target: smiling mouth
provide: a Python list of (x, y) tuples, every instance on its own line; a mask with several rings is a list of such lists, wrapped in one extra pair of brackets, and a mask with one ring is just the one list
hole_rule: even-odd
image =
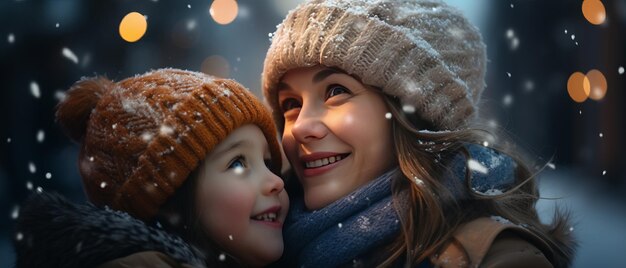
[(266, 213), (254, 216), (255, 217), (251, 217), (253, 220), (271, 222), (276, 222), (278, 218), (277, 215), (277, 213), (271, 212), (270, 213)]
[(309, 169), (322, 167), (342, 160), (349, 156), (351, 154), (347, 153), (349, 154), (342, 154), (328, 157), (319, 159), (313, 161), (305, 162), (305, 168)]

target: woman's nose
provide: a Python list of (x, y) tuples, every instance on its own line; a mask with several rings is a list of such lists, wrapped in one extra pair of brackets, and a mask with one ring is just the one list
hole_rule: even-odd
[(291, 129), (291, 133), (298, 142), (302, 143), (306, 143), (323, 138), (328, 132), (328, 130), (324, 124), (320, 117), (320, 111), (315, 110), (311, 108), (303, 107), (300, 112), (298, 116)]

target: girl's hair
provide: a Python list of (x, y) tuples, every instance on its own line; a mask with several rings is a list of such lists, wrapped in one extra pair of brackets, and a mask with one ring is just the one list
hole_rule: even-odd
[(198, 168), (190, 174), (188, 178), (176, 192), (161, 208), (155, 219), (155, 224), (159, 224), (167, 231), (175, 234), (179, 236), (193, 247), (197, 254), (202, 257), (207, 267), (237, 267), (243, 265), (213, 242), (203, 227), (199, 215), (198, 209), (195, 202), (197, 185), (198, 185), (199, 175)]
[[(457, 227), (479, 217), (497, 215), (505, 218), (515, 224), (526, 226), (529, 231), (542, 238), (550, 245), (548, 256), (556, 267), (568, 266), (573, 256), (575, 243), (569, 231), (569, 213), (556, 209), (552, 225), (545, 225), (540, 222), (535, 206), (539, 193), (534, 178), (538, 171), (532, 172), (519, 155), (508, 149), (496, 147), (500, 151), (506, 152), (518, 164), (515, 172), (516, 186), (500, 195), (494, 196), (480, 195), (471, 190), (470, 171), (466, 168), (466, 185), (463, 190), (470, 196), (466, 201), (454, 196), (440, 179), (446, 170), (445, 163), (458, 153), (468, 154), (463, 144), (470, 143), (480, 143), (488, 139), (491, 134), (485, 130), (473, 129), (445, 132), (420, 132), (419, 129), (433, 129), (415, 114), (405, 114), (398, 98), (381, 93), (393, 117), (392, 125), (394, 145), (399, 171), (392, 184), (394, 205), (399, 216), (402, 234), (387, 247), (388, 254), (382, 262), (380, 266), (389, 266), (394, 263), (418, 263), (439, 252), (449, 241)], [(422, 180), (418, 184), (413, 180)]]

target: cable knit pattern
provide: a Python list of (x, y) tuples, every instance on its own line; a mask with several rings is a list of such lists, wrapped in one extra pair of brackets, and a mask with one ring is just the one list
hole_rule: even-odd
[(476, 113), (478, 100), (485, 86), (484, 78), (486, 69), (486, 49), (478, 30), (463, 17), (460, 12), (438, 0), (315, 0), (305, 2), (290, 12), (274, 34), (264, 65), (263, 79), (263, 89), (266, 99), (272, 107), (279, 131), (284, 123), (279, 107), (276, 88), (281, 77), (288, 71), (295, 68), (322, 65), (339, 68), (359, 77), (363, 83), (380, 88), (386, 93), (400, 98), (403, 104), (414, 106), (417, 113), (439, 130), (453, 130), (463, 128)]

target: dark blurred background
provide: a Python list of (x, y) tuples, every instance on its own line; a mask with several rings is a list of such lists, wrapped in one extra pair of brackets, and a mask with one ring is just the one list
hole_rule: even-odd
[[(260, 75), (271, 31), (300, 0), (239, 0), (237, 19), (226, 25), (217, 24), (208, 12), (212, 1), (120, 0), (1, 0), (0, 5), (0, 152), (0, 267), (12, 266), (15, 257), (11, 244), (18, 236), (14, 228), (14, 219), (19, 216), (19, 203), (30, 193), (42, 190), (60, 192), (75, 201), (85, 201), (77, 168), (77, 149), (54, 123), (54, 107), (73, 83), (84, 76), (105, 75), (114, 81), (165, 66), (206, 72), (235, 79), (260, 96)], [(542, 195), (549, 198), (540, 201), (537, 206), (543, 220), (549, 221), (555, 205), (570, 207), (577, 223), (572, 229), (582, 242), (574, 267), (623, 267), (626, 244), (626, 163), (625, 119), (626, 111), (625, 75), (619, 73), (626, 65), (626, 0), (602, 1), (606, 11), (606, 22), (594, 26), (584, 18), (581, 9), (583, 1), (560, 0), (556, 1), (448, 0), (480, 28), (487, 46), (489, 59), (487, 81), (481, 113), (489, 126), (507, 129), (518, 145), (541, 163), (550, 163), (539, 179)], [(568, 79), (573, 72), (587, 73), (593, 68), (604, 74), (608, 85), (605, 98), (577, 103), (570, 98), (567, 89)], [(148, 30), (138, 42), (128, 43), (119, 36), (118, 28), (123, 16), (134, 11), (147, 16)]]

